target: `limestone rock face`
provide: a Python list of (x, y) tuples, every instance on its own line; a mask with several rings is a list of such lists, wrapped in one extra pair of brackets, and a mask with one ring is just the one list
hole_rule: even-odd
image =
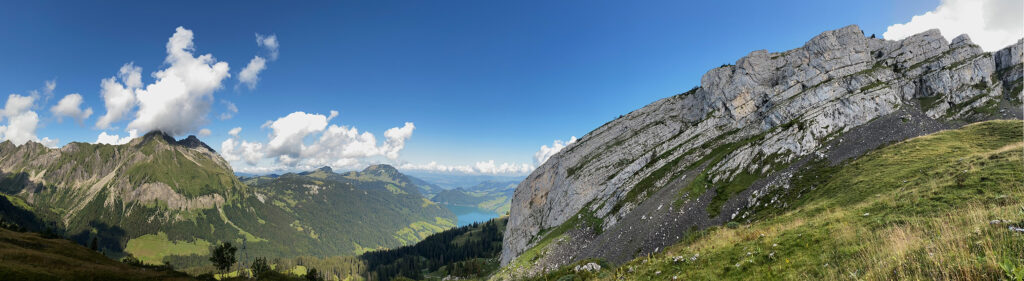
[[(766, 189), (787, 187), (788, 180), (780, 176), (792, 163), (814, 154), (839, 159), (853, 157), (883, 143), (986, 119), (1021, 118), (1022, 41), (994, 53), (985, 53), (964, 34), (948, 42), (934, 29), (897, 41), (869, 38), (854, 25), (816, 35), (802, 47), (779, 53), (757, 50), (729, 65), (709, 70), (701, 79), (701, 85), (686, 93), (661, 99), (597, 128), (547, 160), (520, 184), (515, 191), (500, 262), (505, 266), (542, 240), (541, 231), (558, 227), (573, 218), (596, 217), (602, 231), (578, 227), (543, 249), (546, 254), (517, 270), (527, 274), (553, 268), (592, 256), (620, 263), (625, 257), (612, 252), (649, 252), (657, 248), (641, 241), (676, 241), (658, 228), (679, 227), (684, 231), (691, 226), (701, 228), (744, 216), (743, 209), (758, 202)], [(717, 217), (704, 211), (715, 190), (681, 199), (685, 202), (680, 208), (650, 203), (676, 194), (659, 190), (687, 182), (705, 169), (709, 182), (731, 181), (741, 174), (759, 176), (750, 188), (731, 197)], [(718, 146), (731, 145), (717, 161), (706, 161)], [(642, 242), (629, 242), (614, 235), (631, 237)]]

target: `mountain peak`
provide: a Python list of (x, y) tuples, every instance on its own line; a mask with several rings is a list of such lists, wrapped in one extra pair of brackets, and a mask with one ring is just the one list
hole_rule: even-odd
[(171, 145), (176, 145), (194, 149), (202, 147), (212, 152), (216, 152), (213, 148), (207, 145), (194, 135), (190, 135), (183, 139), (177, 140), (172, 136), (162, 131), (154, 130), (137, 139), (137, 142), (133, 141), (132, 143), (140, 144), (141, 145), (153, 140), (161, 140), (165, 143)]
[(166, 143), (171, 144), (176, 143), (175, 139), (170, 135), (161, 131), (157, 130), (153, 130), (146, 134), (141, 138), (144, 142), (155, 139), (161, 139), (165, 141)]
[(396, 175), (401, 173), (397, 169), (390, 165), (384, 164), (377, 164), (375, 165), (370, 165), (362, 171), (365, 173), (376, 173), (381, 174)]
[(324, 166), (322, 167), (317, 169), (317, 171), (320, 171), (328, 173), (333, 173), (333, 171), (331, 167), (329, 166)]
[(184, 146), (190, 148), (195, 148), (202, 147), (214, 152), (216, 151), (200, 140), (194, 135), (190, 135), (186, 138), (176, 142), (176, 144)]

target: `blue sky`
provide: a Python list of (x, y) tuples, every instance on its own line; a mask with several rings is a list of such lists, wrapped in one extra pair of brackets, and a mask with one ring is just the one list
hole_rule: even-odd
[[(0, 91), (26, 96), (38, 92), (31, 110), (38, 114), (37, 138), (59, 139), (58, 146), (71, 141), (95, 142), (101, 132), (126, 136), (134, 111), (105, 130), (96, 128), (97, 119), (107, 112), (101, 92), (101, 80), (116, 76), (126, 62), (141, 68), (142, 84), (156, 83), (151, 73), (170, 67), (166, 61), (168, 40), (180, 25), (194, 34), (195, 55), (208, 54), (231, 69), (209, 97), (210, 107), (204, 118), (187, 127), (208, 129), (212, 134), (200, 138), (218, 150), (228, 138), (271, 146), (273, 128), (260, 126), (298, 111), (330, 117), (332, 109), (339, 113), (326, 123), (375, 135), (376, 152), (351, 157), (350, 161), (327, 163), (342, 170), (379, 162), (413, 166), (433, 162), (447, 166), (474, 166), (476, 162), (514, 163), (516, 167), (536, 165), (535, 154), (541, 146), (583, 135), (606, 122), (656, 100), (696, 87), (703, 72), (757, 50), (781, 51), (798, 47), (820, 32), (856, 23), (868, 34), (882, 35), (890, 25), (909, 22), (912, 17), (936, 9), (940, 1), (796, 1), (783, 3), (766, 1), (556, 1), (371, 1), (303, 2), (304, 6), (283, 2), (178, 1), (174, 3), (139, 1), (105, 1), (101, 3), (38, 1), (0, 3)], [(281, 148), (255, 162), (231, 161), (237, 170), (299, 169), (322, 162), (283, 162), (279, 157), (303, 158), (323, 154)], [(80, 108), (92, 107), (94, 113), (80, 124), (69, 117), (58, 122), (51, 109), (63, 96), (77, 92), (84, 98)], [(268, 59), (253, 89), (239, 83), (239, 73), (255, 55)], [(275, 35), (280, 47), (278, 59), (270, 59), (270, 49), (256, 45), (256, 34)], [(411, 121), (415, 128), (399, 142), (385, 141), (386, 130), (402, 126)], [(314, 146), (325, 129), (313, 130), (298, 146)], [(45, 81), (57, 82), (51, 97), (46, 94)], [(227, 133), (235, 127), (243, 128), (236, 138)], [(227, 102), (237, 105), (238, 113), (228, 112)], [(218, 118), (223, 113), (232, 113), (230, 120)]]

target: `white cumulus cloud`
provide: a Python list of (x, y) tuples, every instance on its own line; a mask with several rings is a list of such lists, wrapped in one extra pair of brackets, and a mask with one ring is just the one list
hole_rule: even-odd
[(257, 165), (260, 160), (264, 158), (264, 145), (261, 143), (244, 141), (238, 140), (238, 136), (234, 135), (232, 137), (222, 142), (220, 152), (226, 161), (233, 162), (242, 160), (249, 165)]
[(96, 126), (101, 129), (109, 128), (111, 124), (120, 120), (137, 107), (132, 121), (128, 124), (127, 128), (145, 132), (159, 130), (172, 135), (181, 135), (195, 131), (205, 123), (213, 100), (213, 92), (221, 88), (223, 79), (230, 77), (228, 64), (224, 62), (217, 62), (211, 54), (195, 56), (194, 35), (192, 31), (179, 26), (166, 44), (167, 55), (164, 61), (167, 67), (152, 74), (156, 81), (143, 87), (141, 79), (141, 68), (131, 63), (124, 65), (118, 73), (118, 77), (105, 78), (101, 84), (101, 95), (104, 99), (107, 113), (98, 120)]
[(973, 42), (979, 45), (986, 51), (995, 51), (1018, 41), (1024, 34), (1024, 1), (1018, 0), (943, 0), (937, 8), (924, 14), (914, 16), (908, 23), (890, 25), (882, 37), (892, 40), (899, 40), (924, 31), (937, 28), (945, 38), (951, 39), (962, 34), (968, 34)]
[(118, 145), (125, 144), (129, 142), (134, 138), (138, 137), (138, 130), (129, 130), (129, 135), (124, 137), (120, 137), (119, 135), (113, 134), (107, 134), (106, 132), (102, 132), (99, 134), (95, 143), (100, 144), (105, 144)]
[(58, 118), (58, 122), (61, 122), (63, 117), (68, 117), (73, 118), (81, 124), (85, 119), (92, 115), (93, 111), (91, 107), (83, 110), (81, 106), (83, 102), (83, 98), (80, 94), (74, 93), (66, 96), (59, 101), (55, 106), (51, 107), (51, 113)]
[(134, 66), (133, 62), (122, 66), (119, 72), (119, 76), (122, 82), (118, 82), (117, 77), (106, 78), (101, 81), (101, 96), (104, 100), (106, 113), (97, 120), (96, 127), (100, 129), (107, 129), (114, 123), (124, 118), (135, 106), (136, 101), (135, 90), (141, 87), (141, 67)]
[(476, 174), (496, 174), (516, 175), (525, 174), (533, 171), (535, 167), (531, 165), (523, 163), (497, 163), (493, 160), (476, 162), (472, 165), (450, 165), (440, 164), (434, 161), (424, 164), (405, 163), (397, 166), (401, 170), (414, 170), (434, 172), (451, 173)]
[(208, 136), (212, 134), (212, 131), (206, 128), (204, 128), (199, 130), (198, 135), (202, 137)]
[(229, 65), (225, 62), (218, 62), (209, 54), (194, 57), (193, 31), (178, 26), (175, 33), (168, 41), (166, 47), (168, 55), (164, 61), (170, 66), (154, 73), (156, 82), (136, 91), (139, 105), (135, 120), (128, 124), (128, 128), (143, 131), (159, 130), (172, 135), (180, 135), (193, 131), (206, 122), (206, 117), (210, 110), (214, 91), (221, 88), (223, 79), (229, 77)]
[(327, 116), (320, 114), (311, 114), (299, 111), (280, 118), (270, 123), (268, 127), (272, 130), (267, 148), (269, 157), (286, 156), (292, 159), (299, 157), (306, 146), (303, 142), (306, 137), (312, 134), (324, 131), (327, 126)]
[(474, 166), (475, 170), (485, 174), (516, 174), (527, 173), (533, 170), (535, 168), (533, 166), (526, 164), (503, 163), (499, 164), (495, 164), (495, 160), (491, 160), (487, 161), (481, 162), (476, 162)]
[(402, 128), (393, 128), (386, 130), (384, 134), (386, 139), (385, 145), (382, 147), (380, 152), (386, 157), (393, 160), (398, 157), (398, 152), (404, 148), (405, 142), (406, 139), (410, 138), (415, 128), (414, 124), (411, 122), (406, 122)]
[(546, 145), (542, 145), (539, 150), (535, 152), (534, 157), (535, 165), (539, 166), (548, 160), (552, 156), (564, 148), (571, 144), (575, 143), (578, 139), (573, 135), (567, 143), (561, 140), (555, 140), (550, 148)]
[(380, 142), (373, 133), (358, 130), (354, 127), (332, 124), (328, 124), (338, 115), (338, 111), (331, 111), (329, 115), (310, 113), (298, 111), (266, 123), (262, 126), (271, 131), (266, 142), (251, 142), (238, 139), (241, 128), (235, 128), (228, 132), (233, 137), (221, 143), (221, 152), (228, 161), (243, 161), (250, 165), (257, 165), (263, 158), (290, 168), (327, 166), (340, 167), (356, 167), (367, 158), (380, 156), (392, 160), (397, 159), (407, 140), (411, 137), (416, 125), (407, 121), (403, 126), (389, 129), (384, 132), (384, 140)]
[(251, 90), (255, 88), (257, 83), (259, 79), (258, 75), (266, 68), (266, 59), (259, 56), (255, 56), (239, 73), (238, 79), (241, 84), (247, 86)]
[(253, 57), (245, 67), (238, 74), (239, 85), (244, 85), (251, 90), (254, 89), (259, 81), (259, 76), (261, 72), (267, 68), (268, 61), (274, 61), (278, 58), (279, 52), (279, 44), (276, 35), (262, 35), (257, 33), (256, 36), (257, 45), (266, 50), (269, 56), (269, 60), (259, 55)]
[(48, 146), (55, 146), (57, 141), (46, 138), (39, 140), (36, 135), (36, 130), (38, 126), (39, 120), (38, 114), (31, 110), (37, 97), (31, 96), (23, 96), (16, 94), (9, 95), (4, 107), (0, 112), (0, 119), (4, 119), (7, 121), (6, 125), (0, 126), (0, 134), (4, 140), (8, 140), (17, 145), (21, 145), (29, 141), (33, 141), (40, 142)]

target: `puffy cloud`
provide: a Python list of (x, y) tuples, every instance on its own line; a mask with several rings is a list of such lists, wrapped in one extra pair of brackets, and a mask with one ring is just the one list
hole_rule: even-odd
[[(0, 134), (4, 140), (8, 140), (17, 145), (23, 144), (29, 141), (40, 141), (36, 136), (36, 131), (39, 120), (38, 114), (31, 110), (37, 97), (31, 96), (23, 96), (15, 94), (9, 95), (4, 107), (0, 112), (0, 119), (6, 119), (7, 124), (0, 127)], [(56, 141), (45, 138), (45, 142), (51, 142), (55, 145)]]
[(135, 63), (131, 62), (124, 65), (120, 68), (118, 72), (118, 76), (127, 88), (132, 89), (137, 89), (143, 86), (141, 79), (141, 74), (142, 68), (134, 65)]
[(255, 56), (239, 73), (238, 77), (240, 84), (245, 85), (251, 90), (254, 89), (259, 79), (258, 74), (266, 68), (266, 59), (259, 56)]
[(194, 45), (192, 31), (179, 26), (175, 33), (168, 41), (166, 47), (168, 55), (165, 60), (169, 67), (153, 74), (157, 81), (137, 91), (138, 109), (135, 120), (128, 124), (128, 128), (143, 131), (159, 130), (172, 135), (181, 135), (195, 130), (204, 123), (213, 99), (212, 92), (221, 88), (223, 79), (230, 77), (228, 63), (218, 62), (209, 54), (193, 56)]
[(292, 159), (297, 158), (306, 147), (303, 141), (306, 137), (312, 134), (324, 131), (327, 126), (327, 117), (321, 114), (310, 114), (299, 111), (280, 118), (270, 123), (269, 127), (272, 131), (267, 147), (268, 157), (287, 156)]
[(229, 133), (233, 137), (221, 143), (221, 152), (229, 162), (243, 160), (250, 165), (255, 165), (265, 158), (288, 167), (317, 167), (327, 165), (335, 167), (354, 167), (360, 164), (363, 159), (379, 156), (394, 160), (398, 158), (400, 150), (404, 149), (405, 141), (411, 137), (415, 126), (412, 122), (407, 122), (401, 127), (392, 128), (385, 131), (383, 141), (379, 142), (373, 133), (358, 130), (354, 127), (336, 125), (328, 123), (338, 115), (338, 111), (331, 111), (329, 115), (295, 112), (266, 123), (262, 127), (270, 129), (269, 140), (265, 143), (241, 141), (237, 138), (241, 128), (232, 129)]
[(408, 163), (397, 166), (400, 170), (415, 170), (435, 172), (452, 173), (477, 174), (525, 174), (534, 170), (534, 166), (528, 164), (506, 163), (497, 164), (494, 160), (477, 162), (473, 165), (448, 165), (440, 164), (435, 161), (430, 162), (426, 164), (416, 164)]
[(75, 93), (66, 96), (59, 101), (56, 105), (51, 108), (51, 112), (58, 118), (58, 122), (61, 122), (63, 117), (68, 117), (73, 118), (79, 122), (80, 124), (94, 112), (91, 107), (83, 110), (81, 107), (83, 100), (82, 95)]
[(228, 64), (224, 62), (217, 62), (211, 54), (194, 56), (193, 32), (180, 26), (167, 42), (165, 63), (167, 67), (152, 74), (156, 81), (143, 87), (141, 79), (141, 68), (131, 63), (122, 66), (117, 77), (105, 78), (101, 84), (101, 95), (104, 99), (107, 113), (98, 120), (96, 126), (101, 129), (109, 128), (111, 124), (120, 120), (137, 107), (134, 118), (127, 126), (128, 129), (147, 131), (159, 130), (172, 135), (180, 135), (197, 130), (205, 122), (213, 100), (213, 92), (221, 88), (223, 79), (230, 77)]
[(438, 172), (445, 172), (476, 173), (472, 166), (466, 165), (448, 165), (440, 164), (435, 161), (432, 161), (426, 164), (418, 164), (406, 163), (398, 166), (399, 169), (408, 170), (416, 170)]
[(3, 117), (9, 118), (13, 115), (16, 115), (20, 113), (29, 112), (35, 101), (35, 97), (31, 96), (23, 96), (15, 94), (11, 94), (6, 102), (2, 112)]
[(101, 132), (97, 138), (96, 143), (101, 144), (105, 144), (118, 145), (125, 144), (129, 142), (134, 138), (138, 137), (138, 130), (129, 130), (129, 135), (123, 138), (118, 135), (114, 134), (108, 134), (105, 132)]
[(45, 137), (37, 141), (47, 147), (54, 148), (56, 148), (59, 142), (59, 139), (50, 139), (47, 137)]
[(198, 135), (203, 137), (208, 136), (212, 134), (211, 130), (207, 129), (208, 128), (203, 128), (198, 131)]
[(222, 142), (220, 153), (227, 161), (233, 162), (243, 160), (250, 165), (257, 165), (260, 160), (264, 158), (264, 144), (256, 142), (239, 141), (236, 136)]
[(242, 129), (241, 127), (236, 127), (232, 129), (228, 132), (229, 135), (234, 137), (238, 137), (238, 136)]
[(979, 44), (985, 51), (994, 51), (1014, 43), (1024, 35), (1024, 1), (1016, 0), (943, 0), (937, 8), (924, 14), (915, 16), (907, 23), (890, 25), (882, 36), (887, 39), (898, 40), (934, 28), (939, 29), (943, 36), (950, 39), (965, 33), (969, 35), (974, 43)]
[(271, 60), (275, 60), (278, 58), (279, 50), (279, 43), (275, 35), (271, 35), (267, 36), (256, 33), (257, 42), (258, 46), (265, 48), (269, 52)]
[(564, 142), (561, 140), (555, 140), (552, 146), (542, 145), (539, 150), (535, 152), (534, 157), (535, 165), (539, 166), (549, 159), (552, 156), (564, 148), (571, 144), (575, 143), (578, 139), (573, 135), (568, 142)]
[(393, 160), (398, 157), (398, 152), (404, 148), (405, 140), (410, 138), (415, 128), (414, 124), (411, 122), (406, 122), (402, 128), (393, 128), (386, 130), (384, 134), (386, 139), (385, 145), (382, 149), (381, 153), (386, 157)]
[(141, 86), (141, 67), (134, 66), (133, 62), (122, 66), (119, 72), (119, 76), (122, 82), (118, 82), (116, 77), (105, 78), (101, 82), (101, 96), (104, 100), (106, 113), (97, 120), (96, 127), (100, 129), (108, 129), (112, 123), (122, 120), (134, 107), (136, 102), (135, 90)]
[(494, 160), (490, 160), (488, 161), (475, 163), (474, 168), (477, 171), (481, 173), (490, 174), (516, 174), (527, 173), (533, 170), (535, 168), (533, 166), (526, 164), (515, 164), (503, 163), (499, 165), (496, 165)]
[[(251, 90), (255, 88), (259, 80), (259, 74), (267, 68), (268, 59), (257, 55), (240, 71), (238, 77), (239, 85), (245, 85)], [(277, 59), (279, 54), (279, 43), (277, 40), (276, 35), (265, 36), (257, 33), (256, 36), (258, 45), (266, 50), (269, 55), (269, 61), (273, 61)]]

